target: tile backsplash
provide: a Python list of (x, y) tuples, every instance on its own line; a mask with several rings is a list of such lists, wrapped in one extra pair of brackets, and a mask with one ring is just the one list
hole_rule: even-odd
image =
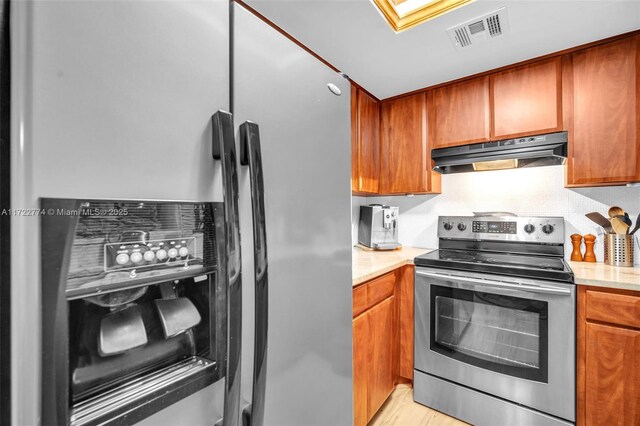
[[(471, 215), (475, 212), (492, 211), (506, 211), (525, 216), (563, 216), (565, 220), (565, 253), (568, 258), (571, 252), (570, 235), (575, 233), (599, 235), (594, 249), (598, 261), (603, 261), (604, 257), (601, 229), (587, 218), (584, 214), (595, 211), (607, 216), (608, 207), (618, 205), (628, 212), (634, 223), (640, 211), (640, 187), (620, 187), (564, 188), (564, 166), (552, 166), (536, 168), (444, 175), (442, 179), (442, 195), (432, 195), (372, 197), (352, 197), (352, 242), (357, 243), (357, 230), (360, 206), (375, 203), (399, 206), (399, 240), (402, 245), (437, 249), (437, 219), (439, 215)], [(640, 230), (636, 234), (635, 264), (640, 265)]]

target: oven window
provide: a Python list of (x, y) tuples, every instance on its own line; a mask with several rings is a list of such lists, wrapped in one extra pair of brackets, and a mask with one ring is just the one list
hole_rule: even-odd
[(431, 285), (431, 330), (430, 349), (459, 361), (512, 376), (547, 383), (548, 333), (548, 302), (466, 290)]

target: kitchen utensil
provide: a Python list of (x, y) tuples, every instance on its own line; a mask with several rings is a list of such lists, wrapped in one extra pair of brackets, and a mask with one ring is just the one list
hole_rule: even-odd
[(634, 264), (634, 237), (631, 235), (620, 235), (613, 234), (604, 236), (604, 262), (609, 265), (616, 266), (621, 266), (632, 267)]
[(640, 213), (637, 218), (635, 223), (635, 227), (628, 233), (631, 235), (633, 235), (639, 228), (640, 230)]
[(613, 206), (609, 208), (608, 213), (609, 217), (612, 218), (615, 216), (622, 215), (623, 217), (625, 213), (623, 209), (618, 206)]
[(601, 214), (597, 212), (592, 212), (585, 215), (588, 218), (603, 228), (604, 228), (607, 233), (613, 233), (613, 230), (610, 221), (605, 217)]
[(573, 250), (571, 256), (571, 260), (574, 261), (583, 261), (583, 256), (581, 252), (581, 249), (582, 235), (578, 234), (572, 234), (570, 237), (572, 242), (573, 248)]
[(632, 222), (627, 213), (624, 214), (626, 215), (619, 215), (613, 216), (619, 219), (630, 227), (631, 227), (632, 223)]
[(629, 227), (630, 226), (623, 221), (623, 220), (618, 217), (613, 217), (610, 219), (611, 225), (615, 233), (619, 235), (623, 235), (627, 234)]
[(596, 262), (596, 259), (594, 251), (594, 246), (596, 238), (596, 236), (591, 234), (587, 234), (584, 236), (585, 244), (586, 248), (584, 256), (584, 261), (587, 262)]

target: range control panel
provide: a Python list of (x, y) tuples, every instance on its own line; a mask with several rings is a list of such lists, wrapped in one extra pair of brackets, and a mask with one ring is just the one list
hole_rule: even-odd
[(509, 216), (440, 216), (438, 220), (438, 237), (448, 239), (494, 240), (534, 242), (562, 244), (564, 240), (564, 217), (531, 217)]

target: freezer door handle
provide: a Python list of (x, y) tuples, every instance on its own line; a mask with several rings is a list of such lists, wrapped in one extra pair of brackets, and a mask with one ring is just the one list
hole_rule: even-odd
[(219, 279), (226, 280), (225, 287), (227, 291), (227, 356), (224, 404), (223, 426), (235, 426), (239, 425), (241, 369), (242, 292), (241, 265), (241, 248), (239, 222), (238, 195), (238, 173), (232, 114), (224, 111), (218, 111), (212, 117), (212, 152), (214, 159), (221, 160), (224, 204), (224, 228), (225, 250), (221, 255)]
[(240, 127), (240, 160), (241, 164), (249, 167), (251, 191), (253, 222), (255, 283), (255, 324), (254, 347), (253, 386), (251, 404), (243, 409), (243, 426), (263, 426), (266, 379), (268, 324), (268, 266), (263, 173), (259, 129), (258, 124), (246, 120)]

